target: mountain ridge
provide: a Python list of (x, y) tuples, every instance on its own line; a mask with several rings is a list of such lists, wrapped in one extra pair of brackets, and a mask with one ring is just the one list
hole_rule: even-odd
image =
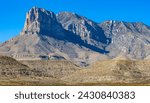
[(2, 54), (13, 57), (16, 59), (21, 58), (38, 58), (42, 59), (41, 56), (51, 56), (56, 57), (56, 55), (59, 57), (64, 57), (65, 59), (80, 63), (90, 63), (96, 60), (102, 60), (105, 58), (111, 59), (115, 58), (119, 55), (124, 55), (131, 59), (144, 59), (150, 55), (150, 27), (143, 23), (135, 22), (134, 23), (130, 22), (117, 21), (111, 20), (105, 21), (101, 23), (97, 23), (83, 16), (81, 16), (75, 13), (67, 12), (61, 12), (57, 14), (47, 10), (36, 7), (32, 7), (27, 13), (25, 22), (24, 27), (21, 33), (16, 37), (4, 43), (0, 44), (0, 54)]

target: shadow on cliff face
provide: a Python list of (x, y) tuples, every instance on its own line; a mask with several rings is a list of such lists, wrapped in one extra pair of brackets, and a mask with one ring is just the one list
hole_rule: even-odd
[[(90, 44), (89, 44), (83, 40), (82, 40), (80, 36), (75, 34), (70, 31), (64, 30), (63, 32), (65, 35), (66, 36), (62, 35), (61, 37), (61, 33), (58, 37), (58, 35), (50, 34), (52, 35), (45, 35), (47, 36), (55, 38), (55, 39), (64, 41), (74, 43), (72, 44), (77, 44), (81, 46), (85, 47), (92, 50), (93, 51), (98, 52), (102, 54), (106, 54), (110, 52), (108, 51), (106, 51), (103, 47), (102, 49)], [(111, 43), (111, 39), (106, 37), (103, 31), (102, 29), (101, 32), (98, 34), (94, 34), (98, 36), (99, 37), (92, 37), (95, 38), (97, 42), (100, 42), (104, 44), (109, 45)], [(42, 36), (40, 36), (41, 38), (42, 40)]]
[[(81, 39), (81, 37), (77, 35), (72, 33), (73, 32), (67, 31), (65, 31), (66, 36), (65, 39), (66, 41), (71, 42), (75, 44), (77, 44), (84, 47), (88, 48), (96, 52), (102, 53), (103, 54), (108, 53), (110, 52), (103, 49), (97, 47), (93, 45), (89, 44)], [(99, 40), (99, 42), (100, 42), (100, 41)]]
[(87, 30), (89, 30), (91, 32), (90, 37), (92, 39), (98, 42), (100, 42), (104, 44), (109, 45), (111, 43), (111, 39), (106, 37), (106, 35), (104, 33), (103, 29), (100, 27), (96, 25), (98, 24), (94, 23), (95, 26), (93, 27), (86, 22), (85, 23), (86, 28), (87, 26)]

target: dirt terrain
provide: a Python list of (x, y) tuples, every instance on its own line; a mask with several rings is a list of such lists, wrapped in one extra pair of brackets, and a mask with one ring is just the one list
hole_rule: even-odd
[(0, 85), (64, 85), (66, 84), (64, 81), (60, 80), (61, 77), (70, 73), (71, 74), (75, 71), (79, 69), (80, 68), (76, 66), (70, 62), (66, 61), (51, 61), (47, 60), (43, 61), (39, 60), (35, 61), (16, 61), (16, 60), (9, 57), (4, 56), (0, 56)]
[(39, 85), (49, 86), (54, 85), (58, 86), (59, 85), (150, 85), (150, 60), (133, 61), (126, 59), (116, 59), (112, 60), (98, 61), (94, 63), (87, 67), (80, 67), (76, 65), (69, 61), (63, 60), (44, 60), (22, 61), (18, 61), (9, 57), (4, 56), (0, 56), (0, 85), (35, 85), (35, 86)]
[(78, 71), (75, 73), (74, 74), (63, 77), (62, 80), (67, 81), (71, 83), (77, 84), (80, 85), (150, 85), (150, 62), (149, 60), (141, 61), (120, 60), (119, 60), (109, 60), (105, 61), (99, 61), (94, 63), (85, 69)]

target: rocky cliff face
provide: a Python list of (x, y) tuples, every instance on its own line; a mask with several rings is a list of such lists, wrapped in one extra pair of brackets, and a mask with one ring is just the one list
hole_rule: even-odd
[(131, 59), (144, 59), (150, 55), (150, 27), (149, 27), (142, 23), (132, 23), (117, 21), (106, 21), (99, 24), (82, 16), (80, 16), (74, 13), (62, 12), (56, 15), (55, 13), (40, 8), (34, 7), (29, 10), (26, 16), (25, 26), (20, 34), (16, 37), (0, 45), (0, 54), (11, 56), (15, 58), (27, 58), (25, 59), (33, 58), (37, 58), (41, 56), (50, 56), (53, 54), (64, 58), (70, 60), (81, 63), (89, 63), (100, 59), (102, 60), (106, 59), (115, 58), (119, 55), (125, 56)]
[(117, 21), (106, 21), (98, 25), (104, 30), (107, 37), (111, 38), (111, 44), (109, 46), (108, 45), (106, 50), (110, 51), (109, 56), (115, 57), (119, 54), (120, 56), (120, 54), (128, 56), (129, 58), (136, 59), (143, 59), (149, 55), (150, 55), (150, 28), (144, 24), (142, 23), (133, 23)]
[(57, 15), (58, 20), (66, 30), (73, 32), (74, 34), (79, 36), (80, 38), (86, 42), (95, 46), (97, 44), (99, 44), (99, 47), (102, 43), (104, 45), (108, 45), (110, 43), (110, 39), (106, 37), (103, 30), (94, 22), (84, 17), (78, 15), (74, 13), (64, 12), (62, 12)]
[(33, 7), (26, 15), (26, 19), (24, 28), (22, 33), (20, 34), (37, 34), (51, 36), (58, 36), (56, 37), (60, 36), (58, 37), (62, 36), (62, 37), (64, 36), (63, 31), (63, 29), (60, 23), (57, 22), (56, 15), (52, 12), (39, 8), (35, 7)]

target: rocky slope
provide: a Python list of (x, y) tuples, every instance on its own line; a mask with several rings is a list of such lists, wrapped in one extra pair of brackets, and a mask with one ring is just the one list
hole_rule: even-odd
[(83, 69), (72, 74), (68, 75), (64, 76), (66, 77), (60, 78), (63, 80), (72, 83), (70, 84), (79, 85), (150, 85), (150, 62), (149, 60), (141, 61), (120, 60), (119, 60), (116, 59), (114, 60), (98, 61), (94, 63), (90, 66), (85, 69)]
[(104, 33), (104, 32), (101, 27), (100, 27), (94, 22), (84, 17), (78, 15), (74, 13), (64, 12), (62, 12), (57, 15), (58, 20), (62, 25), (64, 28), (65, 29), (74, 33), (74, 35), (76, 35), (80, 37), (85, 43), (92, 45), (98, 48), (102, 48), (102, 51), (98, 51), (96, 52), (106, 53), (109, 51), (105, 51), (104, 48), (106, 46), (109, 44), (110, 44), (110, 38), (107, 38)]
[(36, 60), (30, 61), (18, 61), (12, 58), (4, 56), (0, 56), (0, 85), (66, 85), (66, 82), (60, 80), (60, 78), (66, 76), (64, 75), (72, 74), (77, 71), (81, 69), (80, 68), (72, 63), (68, 61), (62, 60), (56, 61), (58, 60), (52, 60), (54, 61), (49, 60), (43, 61), (44, 60), (39, 61), (41, 60), (34, 61)]
[(8, 78), (6, 77), (11, 78), (9, 77), (14, 78), (16, 78), (22, 76), (29, 76), (30, 72), (29, 74), (29, 70), (28, 66), (24, 65), (20, 63), (14, 59), (9, 57), (4, 56), (0, 56), (0, 76), (1, 74), (0, 78)]
[(150, 54), (150, 27), (142, 23), (136, 22), (138, 23), (133, 23), (117, 21), (106, 21), (103, 23), (99, 24), (102, 29), (104, 30), (107, 37), (111, 38), (111, 44), (107, 46), (106, 50), (110, 51), (109, 56), (114, 57), (118, 56), (118, 54), (126, 55), (128, 57), (132, 59), (144, 59), (144, 58), (149, 56)]
[(40, 8), (34, 7), (29, 10), (26, 16), (26, 19), (24, 27), (21, 33), (16, 37), (4, 43), (0, 44), (0, 54), (10, 56), (17, 59), (29, 59), (36, 60), (42, 57), (51, 57), (56, 55), (65, 59), (73, 61), (81, 65), (85, 66), (90, 63), (99, 60), (103, 60), (115, 58), (119, 55), (124, 55), (131, 59), (143, 59), (149, 57), (150, 53), (150, 27), (149, 27), (142, 23), (132, 23), (117, 21), (106, 21), (99, 24), (82, 16), (80, 16), (74, 13), (64, 12), (58, 13), (57, 15), (52, 12)]

